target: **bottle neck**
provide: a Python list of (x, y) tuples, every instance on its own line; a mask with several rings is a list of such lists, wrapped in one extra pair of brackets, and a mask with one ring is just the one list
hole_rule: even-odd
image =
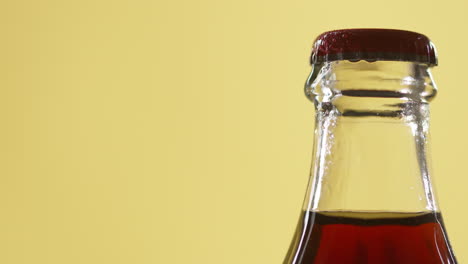
[(311, 178), (305, 202), (305, 209), (315, 211), (383, 211), (406, 212), (438, 211), (430, 179), (431, 171), (427, 156), (429, 120), (429, 102), (435, 95), (436, 89), (428, 67), (424, 65), (405, 62), (351, 62), (339, 61), (320, 65), (315, 67), (306, 85), (306, 94), (316, 104), (316, 123), (313, 165), (311, 171)]

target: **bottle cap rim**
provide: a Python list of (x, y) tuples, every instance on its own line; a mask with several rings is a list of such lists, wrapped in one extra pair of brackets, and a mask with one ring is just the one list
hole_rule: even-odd
[(363, 28), (361, 29), (344, 29), (329, 31), (321, 34), (315, 40), (311, 57), (311, 64), (318, 64), (326, 62), (341, 60), (357, 61), (364, 60), (371, 62), (378, 61), (405, 61), (422, 63), (431, 66), (435, 66), (438, 64), (436, 48), (427, 36), (422, 34), (410, 31), (390, 29), (383, 29)]

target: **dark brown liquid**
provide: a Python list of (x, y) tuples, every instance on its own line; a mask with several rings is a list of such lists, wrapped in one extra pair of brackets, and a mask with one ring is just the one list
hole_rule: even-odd
[(379, 213), (357, 212), (304, 212), (302, 216), (284, 264), (453, 264), (457, 263), (449, 243), (440, 213)]

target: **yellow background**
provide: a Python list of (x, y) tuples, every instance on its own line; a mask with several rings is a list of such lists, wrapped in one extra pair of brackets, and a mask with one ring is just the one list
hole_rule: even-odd
[(344, 1), (293, 0), (289, 1), (243, 0), (233, 1), (206, 0), (192, 1), (90, 0), (68, 1), (0, 0), (0, 264), (86, 264), (153, 263), (262, 264), (281, 263), (295, 227), (308, 177), (313, 136), (313, 106), (303, 95), (303, 84), (309, 71), (308, 58), (313, 39), (321, 32), (332, 29), (355, 27), (384, 27), (414, 30), (427, 34), (439, 48), (440, 65), (434, 72), (440, 93), (432, 105), (432, 129), (435, 181), (450, 237), (461, 264), (468, 261), (468, 230), (466, 226), (467, 179), (465, 173), (468, 126), (466, 122), (468, 93), (466, 81), (468, 1), (453, 1)]

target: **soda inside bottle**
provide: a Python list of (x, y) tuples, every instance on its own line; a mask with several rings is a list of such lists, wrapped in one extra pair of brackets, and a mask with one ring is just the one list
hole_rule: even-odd
[(325, 32), (316, 39), (311, 57), (312, 71), (305, 85), (306, 96), (314, 102), (316, 109), (316, 126), (311, 175), (300, 219), (284, 263), (291, 264), (448, 264), (457, 263), (449, 242), (431, 182), (432, 169), (429, 158), (429, 103), (435, 97), (437, 89), (430, 69), (437, 65), (436, 51), (431, 41), (424, 35), (408, 31), (384, 29), (348, 29)]

